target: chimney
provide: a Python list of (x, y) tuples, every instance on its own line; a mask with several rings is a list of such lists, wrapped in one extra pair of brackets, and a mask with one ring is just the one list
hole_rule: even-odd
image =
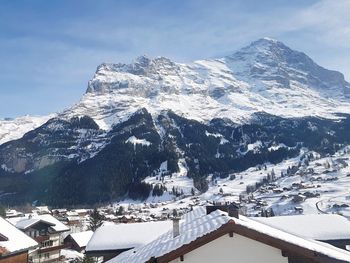
[(180, 235), (180, 219), (179, 217), (175, 217), (172, 219), (173, 223), (173, 236), (174, 238)]
[(232, 217), (239, 218), (239, 207), (236, 205), (232, 203), (230, 204), (229, 204), (227, 209), (228, 209), (227, 211), (229, 216)]

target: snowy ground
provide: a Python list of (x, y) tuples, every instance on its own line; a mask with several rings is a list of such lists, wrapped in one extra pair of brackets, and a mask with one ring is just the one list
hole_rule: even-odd
[[(209, 185), (209, 190), (201, 195), (196, 189), (192, 196), (193, 181), (186, 176), (187, 172), (186, 164), (182, 158), (179, 162), (180, 172), (172, 175), (165, 175), (163, 181), (159, 179), (160, 175), (146, 178), (145, 182), (152, 184), (163, 184), (169, 190), (160, 197), (149, 197), (145, 202), (126, 200), (115, 205), (116, 207), (120, 205), (124, 206), (126, 210), (138, 211), (137, 214), (146, 218), (151, 215), (164, 216), (171, 213), (175, 209), (183, 213), (189, 210), (191, 206), (200, 206), (215, 202), (241, 202), (242, 212), (250, 216), (259, 215), (262, 209), (269, 210), (271, 207), (276, 215), (331, 213), (338, 213), (350, 218), (350, 146), (339, 151), (333, 156), (320, 158), (319, 154), (312, 152), (312, 158), (306, 148), (302, 150), (299, 156), (284, 161), (276, 165), (268, 164), (246, 170), (223, 179), (208, 177)], [(249, 194), (246, 193), (247, 186), (252, 186), (266, 178), (268, 174), (274, 174), (274, 178), (267, 183), (259, 187)], [(181, 197), (177, 197), (172, 194), (172, 187), (176, 187), (184, 193)], [(160, 173), (167, 171), (167, 165), (165, 161), (159, 169)], [(287, 175), (288, 170), (292, 170)]]

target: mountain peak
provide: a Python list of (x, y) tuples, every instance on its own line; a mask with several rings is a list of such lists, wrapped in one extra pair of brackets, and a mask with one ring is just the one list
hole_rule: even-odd
[(269, 37), (264, 37), (262, 38), (261, 38), (257, 40), (252, 42), (251, 45), (262, 44), (274, 44), (283, 43), (277, 40)]
[(149, 56), (145, 55), (142, 55), (140, 56), (135, 59), (133, 64), (137, 64), (147, 67), (145, 66), (149, 66), (149, 64), (150, 64), (152, 60)]
[(272, 54), (287, 52), (287, 53), (296, 52), (300, 53), (302, 52), (295, 51), (290, 48), (287, 46), (282, 42), (268, 37), (265, 37), (254, 41), (250, 44), (248, 46), (244, 47), (237, 52), (235, 53), (242, 52), (248, 52), (257, 53), (255, 52), (261, 53), (270, 52), (270, 56)]
[(296, 83), (300, 87), (309, 87), (324, 93), (326, 97), (331, 97), (337, 93), (336, 97), (344, 97), (344, 94), (349, 94), (349, 84), (344, 80), (344, 76), (339, 72), (325, 69), (317, 64), (309, 57), (305, 53), (294, 50), (290, 48), (283, 43), (277, 40), (265, 37), (255, 41), (230, 56), (225, 57), (224, 59), (238, 79), (246, 81), (253, 79), (257, 81), (267, 81), (275, 87), (285, 88), (289, 88)]
[(273, 38), (268, 37), (264, 37), (259, 40), (264, 40), (272, 42), (277, 42), (279, 41)]

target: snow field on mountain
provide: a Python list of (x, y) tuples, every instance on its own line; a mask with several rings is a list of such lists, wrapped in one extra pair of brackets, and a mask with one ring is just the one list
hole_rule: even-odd
[(24, 116), (20, 117), (10, 120), (0, 120), (0, 145), (8, 141), (9, 141), (21, 138), (23, 135), (29, 131), (34, 129), (40, 126), (50, 119), (54, 117), (53, 113), (52, 115), (44, 116)]
[(185, 159), (182, 158), (178, 160), (179, 172), (167, 175), (164, 175), (165, 172), (167, 172), (166, 162), (162, 163), (159, 170), (159, 173), (155, 176), (145, 178), (144, 181), (145, 182), (152, 185), (160, 184), (166, 187), (167, 191), (160, 197), (154, 196), (156, 197), (150, 196), (147, 201), (154, 202), (169, 201), (174, 199), (176, 197), (172, 194), (172, 190), (174, 186), (180, 193), (182, 191), (184, 195), (191, 195), (192, 187), (194, 190), (193, 181), (191, 178), (187, 177), (187, 172), (188, 170)]

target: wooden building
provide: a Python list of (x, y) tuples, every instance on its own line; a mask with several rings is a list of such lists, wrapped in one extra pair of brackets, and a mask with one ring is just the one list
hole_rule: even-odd
[(27, 263), (29, 259), (28, 251), (38, 247), (38, 243), (4, 219), (0, 217), (0, 263)]
[(109, 261), (109, 263), (162, 263), (169, 262), (174, 263), (178, 262), (199, 263), (213, 262), (268, 263), (343, 263), (350, 262), (350, 252), (332, 246), (328, 244), (294, 235), (246, 217), (241, 216), (226, 209), (229, 213), (222, 211), (218, 209), (207, 214), (206, 211), (201, 208), (184, 216), (180, 224), (174, 222), (173, 230), (165, 234), (143, 246), (128, 251), (121, 254)]
[(69, 231), (69, 228), (52, 216), (47, 214), (40, 215), (34, 214), (19, 218), (13, 218), (9, 219), (15, 226), (26, 234), (33, 239), (38, 242), (39, 246), (36, 250), (29, 251), (29, 261), (35, 263), (44, 263), (59, 262), (60, 254), (61, 249), (65, 248), (63, 242), (62, 233)]

